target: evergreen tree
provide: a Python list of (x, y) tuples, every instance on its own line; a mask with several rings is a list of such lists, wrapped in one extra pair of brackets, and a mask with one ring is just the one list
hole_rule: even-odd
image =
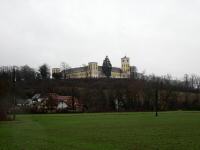
[(112, 66), (110, 61), (107, 55), (105, 59), (103, 62), (102, 70), (106, 77), (109, 78), (111, 76)]
[(42, 78), (43, 79), (49, 79), (50, 77), (50, 70), (47, 64), (43, 64), (43, 65), (39, 67), (39, 71)]

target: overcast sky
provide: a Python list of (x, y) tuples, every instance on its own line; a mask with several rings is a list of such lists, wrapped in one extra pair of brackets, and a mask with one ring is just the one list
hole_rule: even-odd
[(59, 67), (61, 62), (64, 61), (72, 67), (80, 66), (86, 64), (90, 61), (96, 61), (101, 65), (104, 58), (108, 55), (113, 66), (120, 67), (120, 58), (126, 55), (131, 58), (131, 65), (135, 65), (141, 73), (144, 69), (148, 75), (152, 73), (159, 75), (170, 73), (174, 76), (180, 77), (187, 73), (193, 73), (200, 74), (200, 1), (196, 0), (16, 0), (0, 0), (0, 65), (22, 65), (27, 64), (35, 68), (44, 63), (48, 63), (52, 67)]

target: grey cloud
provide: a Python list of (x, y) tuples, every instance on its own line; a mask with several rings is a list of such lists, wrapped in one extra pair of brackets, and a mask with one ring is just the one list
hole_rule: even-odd
[(9, 65), (13, 64), (20, 65), (27, 64), (36, 67), (45, 62), (52, 67), (58, 67), (61, 61), (65, 61), (72, 66), (79, 66), (90, 61), (96, 61), (101, 64), (104, 57), (108, 54), (114, 66), (120, 66), (120, 60), (125, 54), (131, 58), (131, 64), (137, 66), (140, 71), (146, 70), (147, 73), (163, 74), (170, 73), (175, 76), (181, 77), (185, 73), (194, 73), (199, 74), (200, 54), (200, 27), (200, 17), (199, 2), (194, 0), (189, 1), (183, 0), (167, 0), (169, 1), (155, 0), (151, 1), (147, 0), (136, 1), (128, 0), (58, 0), (21, 0), (17, 1), (13, 0), (0, 0), (0, 65)]

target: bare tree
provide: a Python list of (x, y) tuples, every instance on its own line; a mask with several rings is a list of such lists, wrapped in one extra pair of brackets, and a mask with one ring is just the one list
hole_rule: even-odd
[(66, 71), (71, 68), (66, 62), (61, 62), (61, 69), (64, 75), (63, 76), (64, 79), (66, 79)]
[(137, 79), (138, 78), (137, 71), (137, 67), (136, 66), (132, 66), (130, 72), (131, 73), (130, 77), (134, 79)]
[(35, 70), (27, 65), (23, 66), (22, 66), (20, 70), (20, 73), (23, 80), (31, 80), (35, 79), (36, 75), (36, 74)]
[(184, 86), (188, 91), (189, 85), (189, 76), (190, 75), (186, 74), (184, 76)]
[(200, 90), (200, 76), (196, 76), (195, 80), (197, 89), (198, 89), (199, 92)]
[(189, 84), (190, 88), (194, 89), (195, 87), (196, 89), (196, 82), (195, 84), (197, 76), (194, 74), (192, 74), (189, 79)]

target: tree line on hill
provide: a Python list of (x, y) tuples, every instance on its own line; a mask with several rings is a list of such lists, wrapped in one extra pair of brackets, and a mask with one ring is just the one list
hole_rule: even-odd
[(0, 67), (0, 78), (6, 80), (11, 80), (11, 79), (13, 75), (14, 70), (15, 72), (16, 80), (18, 81), (22, 81), (37, 80), (44, 79), (42, 80), (49, 79), (50, 79), (50, 69), (48, 65), (46, 64), (44, 64), (39, 67), (38, 71), (34, 70), (36, 69), (29, 67), (31, 66), (25, 65), (20, 67), (16, 66), (4, 66)]
[[(200, 77), (196, 75), (185, 75), (183, 80), (175, 80), (169, 75), (160, 77), (153, 75), (148, 75), (141, 74), (137, 77), (137, 73), (132, 75), (130, 79), (94, 79), (90, 78), (84, 79), (63, 79), (59, 77), (58, 78), (50, 79), (50, 70), (48, 65), (44, 64), (36, 71), (32, 68), (26, 65), (21, 67), (1, 67), (0, 72), (0, 120), (5, 120), (7, 114), (12, 112), (13, 105), (16, 105), (13, 100), (13, 96), (15, 95), (17, 100), (30, 98), (32, 96), (36, 93), (57, 93), (61, 95), (70, 95), (78, 98), (85, 107), (85, 111), (90, 112), (122, 111), (152, 111), (156, 109), (161, 111), (170, 110), (176, 110), (180, 109), (185, 110), (200, 110)], [(107, 73), (109, 78), (110, 73)]]

